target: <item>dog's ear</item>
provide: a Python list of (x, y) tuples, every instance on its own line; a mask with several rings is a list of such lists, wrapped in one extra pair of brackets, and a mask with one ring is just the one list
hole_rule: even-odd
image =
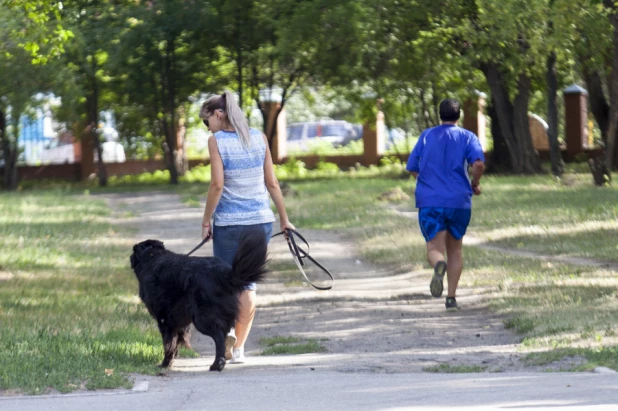
[(150, 250), (154, 249), (161, 250), (166, 250), (162, 242), (158, 240), (149, 239), (136, 244), (133, 247), (133, 252), (130, 258), (131, 264), (132, 269), (135, 269), (137, 265), (141, 262), (145, 253)]
[(151, 249), (160, 249), (164, 250), (165, 248), (162, 242), (158, 240), (149, 239), (144, 241), (143, 241), (134, 245), (133, 249), (134, 253), (141, 254)]
[(146, 240), (147, 245), (151, 248), (160, 249), (165, 249), (163, 242), (162, 242), (158, 240), (153, 240), (149, 239), (151, 240)]
[(134, 271), (139, 262), (139, 259), (136, 252), (136, 246), (134, 246), (134, 252), (131, 254), (130, 259), (131, 267)]

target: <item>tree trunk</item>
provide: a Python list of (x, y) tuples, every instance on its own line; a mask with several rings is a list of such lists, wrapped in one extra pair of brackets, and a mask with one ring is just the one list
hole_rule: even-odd
[(556, 67), (557, 58), (556, 54), (553, 50), (549, 55), (547, 61), (547, 70), (546, 75), (548, 94), (548, 138), (550, 149), (550, 157), (552, 174), (556, 176), (561, 176), (564, 170), (561, 152), (558, 137), (558, 121), (557, 98), (557, 91), (558, 87), (557, 80), (557, 65)]
[(608, 170), (612, 170), (616, 163), (616, 135), (618, 131), (618, 8), (613, 0), (604, 0), (605, 5), (612, 10), (609, 17), (613, 28), (613, 42), (612, 71), (609, 85), (610, 95), (610, 102), (611, 106), (609, 112), (609, 121), (607, 137), (606, 152), (606, 162)]
[(485, 75), (492, 94), (492, 102), (502, 135), (509, 153), (511, 165), (511, 171), (515, 173), (533, 173), (541, 170), (539, 157), (533, 147), (527, 112), (529, 100), (529, 94), (531, 79), (522, 73), (518, 79), (518, 94), (512, 103), (502, 75), (498, 66), (494, 63), (486, 63), (481, 65), (481, 69)]
[(542, 171), (539, 154), (534, 148), (532, 137), (530, 130), (528, 112), (531, 83), (531, 78), (527, 75), (523, 73), (519, 75), (517, 86), (518, 93), (515, 98), (513, 105), (514, 110), (513, 115), (514, 134), (520, 147), (522, 168), (521, 173), (536, 173)]
[(5, 140), (4, 152), (5, 156), (5, 186), (6, 190), (13, 191), (17, 189), (18, 183), (17, 163), (18, 151), (18, 147), (17, 142), (19, 134), (19, 113), (12, 118), (13, 126), (14, 142), (7, 136)]
[(177, 124), (178, 126), (176, 130), (177, 136), (177, 146), (179, 149), (181, 161), (179, 170), (181, 175), (185, 175), (189, 168), (188, 167), (189, 163), (188, 162), (187, 150), (185, 149), (187, 129), (187, 121), (186, 114), (188, 110), (184, 106), (180, 106), (178, 110), (177, 118), (178, 118)]
[(162, 79), (162, 105), (164, 109), (163, 121), (165, 137), (165, 144), (164, 148), (166, 164), (170, 173), (170, 183), (176, 185), (179, 181), (179, 165), (181, 163), (178, 152), (175, 120), (174, 82), (173, 63), (174, 41), (168, 41), (164, 63)]
[(509, 160), (512, 172), (521, 173), (520, 149), (513, 133), (513, 106), (509, 98), (508, 92), (503, 82), (501, 74), (495, 64), (492, 63), (483, 65), (482, 69), (485, 74), (487, 80), (492, 94), (492, 102), (500, 130), (509, 154)]
[(512, 169), (511, 161), (508, 148), (500, 127), (500, 125), (495, 108), (492, 95), (492, 103), (487, 106), (487, 112), (491, 122), (490, 126), (493, 142), (493, 150), (492, 150), (490, 166), (489, 170), (493, 172), (498, 172)]
[(237, 64), (237, 71), (238, 93), (239, 97), (238, 100), (238, 105), (242, 110), (243, 104), (243, 56), (242, 51), (240, 47), (238, 47), (237, 52), (237, 56), (236, 60)]
[(428, 113), (427, 105), (425, 99), (425, 92), (424, 88), (420, 88), (420, 98), (421, 102), (422, 116), (424, 123), (424, 129), (426, 129), (432, 126), (429, 116), (429, 111)]
[(431, 84), (432, 102), (430, 115), (430, 119), (431, 119), (433, 124), (436, 125), (440, 124), (439, 107), (438, 109), (439, 103), (436, 88), (434, 79), (433, 81), (432, 79)]
[(591, 111), (600, 129), (603, 143), (607, 145), (607, 136), (609, 124), (609, 114), (610, 108), (603, 89), (603, 81), (598, 71), (590, 71), (585, 64), (582, 71), (588, 92)]
[[(18, 174), (16, 165), (17, 161), (17, 144), (11, 144), (11, 141), (9, 137), (6, 133), (7, 128), (6, 115), (4, 110), (0, 108), (0, 143), (2, 147), (4, 162), (3, 172), (4, 182), (4, 186), (6, 190), (13, 191), (17, 189), (18, 179)], [(15, 130), (19, 130), (16, 127)]]
[[(100, 187), (106, 187), (108, 182), (108, 177), (106, 167), (103, 161), (103, 152), (100, 137), (98, 131), (98, 117), (99, 113), (98, 104), (99, 93), (97, 79), (91, 76), (89, 83), (90, 83), (90, 89), (87, 93), (86, 98), (87, 122), (89, 132), (83, 137), (91, 138), (98, 155), (97, 168), (97, 173)], [(96, 69), (92, 73), (96, 73)]]

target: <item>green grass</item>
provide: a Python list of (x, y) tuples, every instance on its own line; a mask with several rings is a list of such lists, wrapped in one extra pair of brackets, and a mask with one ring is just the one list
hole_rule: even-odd
[(481, 181), (485, 193), (474, 200), (473, 224), (471, 234), (488, 239), (493, 244), (501, 246), (552, 254), (615, 260), (618, 253), (618, 191), (615, 186), (600, 188), (592, 186), (590, 174), (571, 174), (567, 179), (571, 182), (566, 186), (549, 176), (528, 177), (524, 179), (517, 177), (486, 177)]
[(427, 372), (436, 373), (476, 373), (485, 371), (486, 367), (479, 366), (465, 365), (457, 365), (439, 364), (441, 365), (425, 367), (424, 366), (423, 371)]
[[(0, 193), (0, 389), (27, 393), (66, 392), (82, 387), (94, 389), (129, 386), (129, 373), (154, 373), (163, 353), (157, 328), (136, 296), (137, 284), (128, 264), (128, 235), (109, 223), (110, 211), (105, 204), (87, 193), (154, 190), (178, 192), (188, 204), (197, 205), (207, 192), (205, 169), (177, 187), (156, 184), (160, 176), (113, 183), (113, 187), (101, 189), (89, 185), (46, 182), (47, 190)], [(548, 361), (575, 354), (587, 358), (586, 366), (603, 365), (617, 369), (618, 298), (616, 273), (606, 269), (545, 262), (469, 246), (465, 248), (466, 267), (460, 285), (491, 291), (490, 307), (507, 318), (505, 325), (521, 335), (523, 349), (533, 351), (530, 361)], [(540, 252), (616, 260), (617, 189), (593, 187), (588, 174), (574, 174), (567, 186), (547, 176), (520, 177), (488, 176), (482, 180), (483, 195), (474, 199), (473, 219), (468, 233), (498, 245)], [(327, 165), (317, 173), (293, 174), (303, 167), (295, 163), (282, 170), (291, 173), (289, 183), (298, 195), (285, 199), (289, 214), (296, 227), (332, 230), (353, 237), (366, 258), (397, 270), (428, 269), (425, 259), (425, 246), (416, 221), (390, 212), (386, 202), (378, 200), (379, 195), (398, 187), (413, 196), (414, 180), (379, 177), (400, 175), (401, 167), (391, 164), (383, 170), (360, 169), (347, 173), (335, 172)], [(324, 349), (317, 340), (283, 341), (265, 343), (264, 354), (320, 352)], [(292, 283), (294, 267), (286, 264), (275, 267), (282, 281)], [(400, 210), (414, 210), (414, 199), (396, 204)]]
[(596, 349), (584, 348), (559, 348), (549, 351), (537, 352), (531, 353), (526, 356), (525, 361), (528, 365), (539, 366), (548, 365), (566, 358), (578, 356), (586, 358), (587, 362), (580, 366), (573, 367), (564, 371), (589, 371), (599, 366), (607, 367), (616, 370), (618, 369), (618, 347), (614, 346), (610, 347), (600, 347)]
[(131, 383), (127, 375), (134, 372), (153, 374), (162, 356), (160, 337), (155, 324), (137, 297), (137, 283), (129, 267), (127, 234), (109, 224), (110, 210), (102, 201), (86, 196), (78, 196), (67, 190), (53, 190), (21, 193), (2, 193), (0, 198), (0, 390), (38, 394), (55, 390), (66, 392), (83, 387), (90, 389), (129, 387)]
[(318, 340), (312, 339), (305, 340), (297, 337), (290, 337), (277, 336), (273, 337), (265, 338), (260, 339), (259, 344), (264, 347), (260, 355), (295, 355), (309, 353), (315, 353), (326, 352), (326, 348), (322, 346)]

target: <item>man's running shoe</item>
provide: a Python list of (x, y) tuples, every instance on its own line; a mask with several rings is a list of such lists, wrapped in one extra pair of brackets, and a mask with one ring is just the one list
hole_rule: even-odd
[(445, 305), (447, 311), (458, 311), (459, 309), (455, 297), (448, 297), (447, 296)]
[(445, 261), (438, 261), (434, 269), (434, 273), (430, 283), (430, 287), (431, 295), (436, 298), (440, 297), (443, 292), (443, 279), (447, 269), (447, 265)]

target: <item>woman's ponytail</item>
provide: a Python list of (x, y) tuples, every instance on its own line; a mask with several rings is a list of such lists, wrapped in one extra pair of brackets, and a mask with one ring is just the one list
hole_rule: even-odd
[(225, 100), (225, 109), (228, 119), (228, 120), (240, 138), (241, 144), (248, 149), (251, 145), (251, 141), (249, 125), (243, 112), (240, 108), (231, 92), (225, 91), (221, 97)]

